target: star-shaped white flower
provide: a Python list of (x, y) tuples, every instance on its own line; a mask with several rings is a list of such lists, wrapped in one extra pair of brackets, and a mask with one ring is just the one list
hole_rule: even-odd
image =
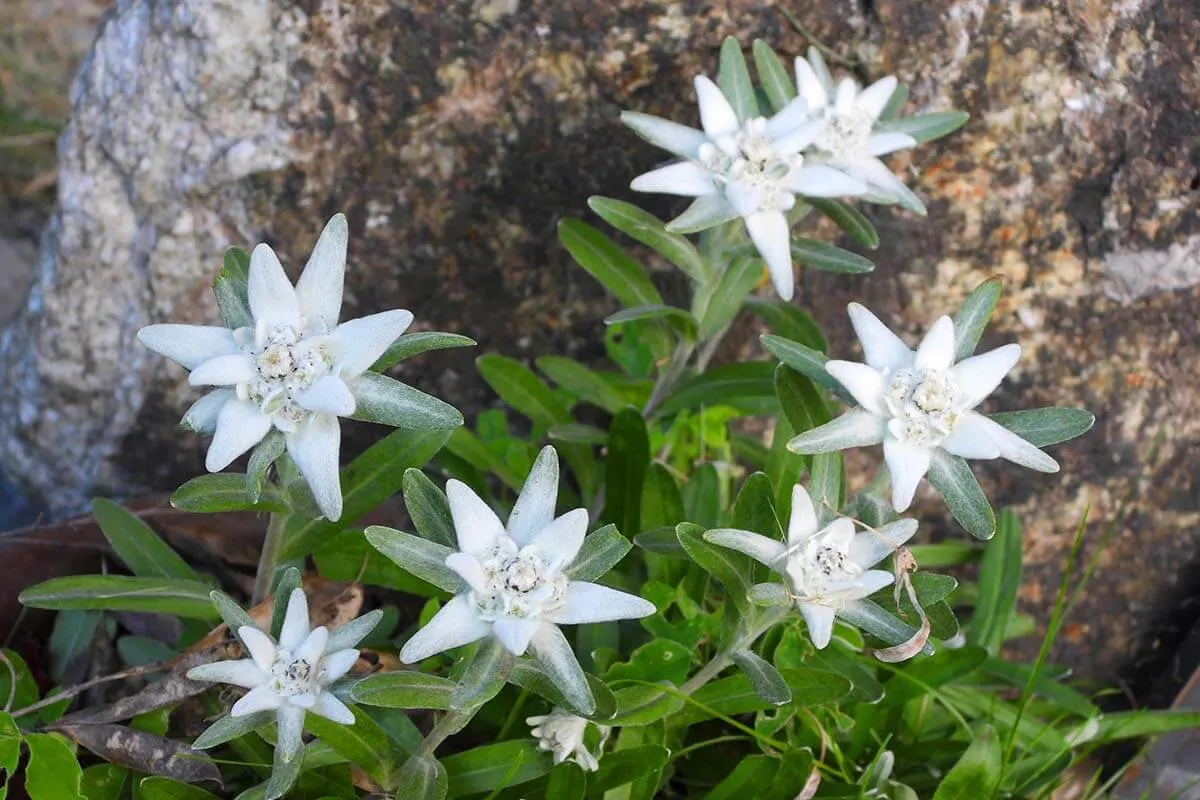
[[(855, 612), (863, 599), (892, 583), (895, 578), (890, 571), (871, 569), (914, 535), (917, 529), (916, 520), (899, 520), (875, 530), (856, 532), (853, 520), (839, 517), (821, 530), (810, 495), (798, 484), (793, 487), (791, 511), (786, 543), (753, 532), (734, 529), (709, 530), (704, 537), (708, 541), (746, 554), (784, 577), (788, 596), (805, 619), (813, 645), (823, 649), (830, 641), (835, 618), (838, 614)], [(778, 584), (766, 584), (763, 588), (774, 589)]]
[(387, 311), (339, 324), (348, 236), (346, 217), (338, 213), (327, 223), (295, 288), (290, 282), (272, 248), (260, 243), (251, 254), (247, 295), (254, 324), (234, 330), (222, 327), (158, 323), (141, 329), (137, 336), (144, 345), (189, 369), (191, 386), (219, 386), (192, 406), (183, 419), (184, 425), (198, 432), (214, 434), (205, 462), (210, 473), (220, 471), (262, 440), (274, 427), (285, 434), (287, 451), (307, 481), (324, 516), (336, 521), (343, 511), (339, 472), (340, 428), (338, 418), (356, 414), (362, 390), (378, 388), (359, 379), (410, 324), (414, 316), (407, 310)]
[(595, 725), (601, 734), (595, 755), (588, 749), (583, 738), (590, 722), (563, 709), (556, 707), (547, 715), (528, 717), (525, 721), (531, 728), (531, 734), (538, 739), (539, 750), (552, 753), (553, 761), (556, 765), (568, 760), (572, 761), (586, 771), (593, 772), (598, 769), (598, 759), (611, 729), (603, 725)]
[(949, 316), (940, 316), (914, 352), (866, 308), (853, 302), (848, 308), (853, 327), (862, 344), (866, 363), (831, 360), (825, 364), (827, 372), (841, 383), (861, 406), (822, 426), (797, 436), (787, 446), (794, 452), (811, 454), (881, 443), (891, 477), (894, 508), (902, 512), (911, 504), (917, 485), (926, 474), (937, 449), (968, 459), (993, 459), (999, 457), (1048, 474), (1058, 471), (1058, 462), (1024, 439), (974, 410), (995, 388), (1019, 360), (1020, 345), (1011, 344), (955, 362), (956, 346), (954, 324)]
[(236, 632), (251, 658), (213, 663), (191, 668), (187, 674), (189, 679), (226, 683), (249, 689), (232, 707), (230, 716), (241, 717), (264, 711), (275, 711), (278, 730), (276, 747), (283, 761), (290, 761), (301, 749), (304, 714), (311, 712), (341, 724), (354, 724), (354, 713), (329, 690), (332, 685), (347, 674), (358, 659), (359, 651), (353, 648), (375, 627), (381, 617), (379, 611), (365, 615), (330, 633), (323, 625), (311, 629), (305, 592), (298, 587), (291, 593), (278, 643), (256, 627), (242, 626)]
[(655, 612), (655, 605), (639, 597), (591, 582), (569, 580), (567, 572), (583, 544), (588, 524), (587, 509), (576, 509), (554, 518), (558, 483), (558, 459), (553, 447), (544, 448), (536, 461), (505, 527), (493, 510), (464, 483), (449, 480), (446, 490), (460, 551), (446, 557), (446, 565), (464, 579), (469, 589), (453, 598), (401, 648), (400, 659), (409, 664), (492, 635), (513, 655), (520, 656), (531, 650), (536, 663), (580, 710), (588, 711), (595, 705), (584, 674), (559, 625), (589, 623), (645, 617)]
[(811, 55), (809, 60), (799, 56), (794, 63), (799, 96), (805, 100), (812, 115), (826, 123), (814, 140), (808, 152), (814, 161), (835, 167), (866, 183), (871, 190), (863, 198), (875, 202), (897, 203), (910, 210), (924, 215), (925, 207), (918, 197), (880, 160), (880, 156), (917, 145), (916, 139), (904, 133), (875, 130), (881, 114), (897, 87), (897, 79), (890, 75), (863, 89), (850, 77), (845, 77), (835, 86), (819, 54)]
[(864, 194), (868, 186), (862, 181), (830, 166), (807, 162), (802, 152), (820, 136), (826, 125), (824, 118), (811, 119), (807, 101), (799, 96), (771, 118), (740, 119), (721, 89), (707, 77), (697, 76), (695, 82), (703, 131), (648, 115), (632, 112), (622, 113), (624, 123), (652, 143), (686, 160), (640, 175), (631, 183), (632, 190), (696, 197), (696, 202), (667, 226), (676, 230), (698, 230), (739, 217), (767, 266), (778, 294), (786, 300), (792, 297), (794, 290), (789, 224), (785, 213), (795, 205), (796, 196), (831, 197)]

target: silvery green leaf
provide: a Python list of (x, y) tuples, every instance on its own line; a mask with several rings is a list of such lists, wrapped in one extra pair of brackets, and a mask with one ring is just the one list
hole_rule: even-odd
[(700, 336), (705, 339), (711, 339), (736, 316), (746, 298), (762, 278), (763, 266), (760, 258), (754, 253), (735, 258), (721, 274), (718, 280), (705, 286), (695, 295), (694, 312), (700, 320)]
[(300, 570), (295, 567), (289, 567), (279, 576), (278, 581), (274, 586), (274, 594), (275, 598), (269, 634), (278, 641), (289, 605), (290, 598), (294, 590), (301, 587), (301, 577)]
[(512, 663), (512, 657), (497, 638), (489, 636), (480, 641), (465, 666), (450, 699), (451, 709), (462, 709), (478, 707), (492, 698), (503, 688), (506, 674)]
[(875, 269), (874, 263), (864, 257), (827, 243), (801, 237), (794, 237), (791, 242), (792, 257), (802, 265), (826, 271), (848, 274), (863, 274), (871, 272)]
[(774, 666), (751, 651), (734, 651), (732, 658), (736, 664), (746, 674), (756, 694), (768, 703), (777, 706), (791, 702), (792, 693), (783, 677)]
[(455, 681), (414, 670), (405, 669), (371, 675), (355, 683), (351, 691), (353, 699), (359, 704), (399, 709), (416, 709), (449, 710), (452, 696), (457, 687)]
[(192, 747), (199, 750), (208, 749), (233, 740), (275, 721), (274, 711), (261, 711), (239, 717), (225, 716), (220, 718), (209, 727), (193, 742)]
[(717, 82), (722, 92), (733, 108), (741, 122), (760, 116), (758, 107), (746, 60), (740, 44), (735, 37), (729, 36), (724, 40), (720, 52), (720, 62)]
[(436, 758), (419, 755), (412, 755), (397, 772), (394, 797), (415, 800), (445, 800), (448, 789), (448, 777), (444, 768)]
[(423, 353), (435, 350), (469, 347), (477, 344), (474, 340), (458, 334), (434, 331), (423, 331), (401, 335), (369, 369), (373, 372), (382, 372), (399, 362)]
[(608, 433), (604, 429), (594, 426), (581, 423), (566, 423), (553, 426), (547, 430), (548, 439), (555, 441), (593, 446), (604, 446), (608, 440)]
[(686, 210), (666, 224), (667, 230), (683, 234), (696, 233), (739, 218), (739, 213), (725, 198), (723, 194), (713, 194), (699, 197), (691, 203)]
[(798, 94), (787, 69), (774, 51), (765, 41), (758, 39), (753, 42), (753, 54), (759, 78), (766, 95), (775, 113), (781, 110)]
[(930, 482), (942, 495), (955, 519), (976, 538), (987, 540), (995, 534), (996, 522), (994, 513), (976, 478), (965, 460), (939, 449), (934, 454), (927, 477)]
[(602, 196), (594, 196), (588, 199), (589, 206), (607, 222), (636, 240), (652, 248), (694, 280), (702, 283), (710, 279), (714, 271), (713, 267), (692, 242), (679, 233), (667, 229), (666, 225), (655, 216), (632, 204)]
[(254, 325), (253, 315), (250, 310), (248, 296), (249, 253), (240, 247), (230, 247), (225, 251), (222, 268), (213, 282), (213, 289), (220, 315), (227, 326), (233, 330)]
[(829, 218), (857, 243), (870, 249), (876, 249), (880, 242), (878, 234), (872, 223), (861, 211), (845, 202), (830, 198), (808, 198), (806, 202)]
[(784, 585), (779, 583), (759, 583), (750, 587), (747, 598), (754, 604), (760, 606), (787, 606), (792, 604), (792, 599), (790, 593)]
[(370, 526), (365, 531), (365, 537), (372, 546), (402, 569), (423, 580), (453, 594), (466, 591), (467, 586), (460, 576), (445, 565), (446, 558), (455, 551), (449, 547), (403, 532), (382, 526)]
[(246, 477), (247, 495), (251, 503), (256, 503), (260, 500), (268, 471), (273, 463), (283, 454), (286, 448), (286, 440), (284, 435), (276, 429), (272, 429), (254, 449), (249, 460)]
[(1085, 409), (1065, 407), (1048, 407), (1043, 408), (993, 414), (990, 418), (1037, 447), (1044, 447), (1072, 439), (1082, 435), (1093, 427), (1095, 420), (1094, 415)]
[(886, 121), (894, 119), (904, 107), (909, 97), (909, 89), (903, 84), (897, 84), (896, 88), (881, 112), (879, 119), (881, 121)]
[(456, 428), (463, 424), (463, 417), (458, 410), (441, 400), (393, 379), (373, 372), (367, 372), (348, 382), (357, 406), (352, 418), (409, 430), (439, 430)]
[(780, 361), (808, 378), (818, 385), (836, 394), (851, 403), (853, 399), (826, 370), (825, 366), (829, 359), (825, 354), (800, 343), (772, 334), (764, 334), (759, 338), (765, 348)]
[(628, 554), (632, 547), (628, 539), (618, 531), (615, 525), (609, 524), (585, 536), (583, 544), (574, 560), (565, 570), (566, 575), (576, 581), (595, 581), (604, 575)]
[[(917, 629), (902, 621), (873, 602), (865, 599), (850, 602), (837, 614), (841, 619), (854, 625), (864, 632), (872, 635), (890, 645), (902, 644), (911, 640)], [(931, 654), (935, 651), (931, 645), (926, 644), (921, 652)]]
[(240, 628), (244, 626), (257, 628), (257, 626), (243, 608), (222, 592), (213, 590), (210, 595), (212, 601), (222, 619), (229, 629), (230, 633), (237, 636)]
[(670, 306), (660, 305), (646, 305), (621, 310), (603, 319), (606, 325), (614, 325), (643, 320), (664, 320), (687, 342), (695, 342), (697, 334), (697, 327), (695, 319), (687, 312), (681, 309)]
[(1003, 288), (1003, 281), (999, 278), (990, 278), (976, 287), (964, 301), (954, 318), (955, 343), (956, 351), (955, 360), (960, 361), (969, 357), (974, 353), (980, 339), (994, 311)]
[(404, 472), (402, 489), (406, 509), (421, 537), (433, 542), (450, 547), (456, 545), (456, 536), (448, 501), (443, 490), (418, 468), (411, 467)]
[(946, 111), (944, 112), (935, 112), (908, 117), (889, 119), (879, 122), (875, 128), (875, 132), (890, 132), (908, 134), (920, 144), (929, 142), (950, 134), (962, 127), (969, 120), (969, 114), (962, 111)]
[(325, 651), (329, 653), (344, 649), (354, 648), (377, 627), (385, 615), (384, 609), (376, 609), (358, 617), (346, 624), (331, 631)]
[(793, 452), (804, 454), (828, 453), (850, 448), (878, 444), (882, 441), (886, 426), (886, 420), (861, 409), (853, 409), (823, 425), (800, 434), (788, 442), (788, 449)]

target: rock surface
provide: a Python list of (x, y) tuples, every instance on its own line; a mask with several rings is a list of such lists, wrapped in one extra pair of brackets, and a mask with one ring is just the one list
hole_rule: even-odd
[[(601, 318), (613, 304), (556, 244), (553, 224), (564, 215), (583, 216), (591, 193), (628, 197), (627, 181), (661, 156), (617, 125), (622, 107), (692, 120), (691, 74), (712, 70), (721, 38), (764, 36), (783, 53), (799, 53), (807, 45), (771, 2), (593, 2), (589, 0), (364, 0), (355, 3), (204, 0), (121, 0), (75, 81), (73, 117), (60, 142), (60, 198), (26, 309), (0, 340), (0, 465), (59, 512), (75, 511), (90, 494), (168, 487), (199, 469), (200, 443), (173, 428), (192, 396), (180, 371), (138, 346), (133, 333), (149, 321), (211, 321), (216, 313), (207, 288), (225, 245), (268, 240), (292, 269), (300, 265), (326, 216), (344, 209), (353, 226), (347, 297), (356, 315), (398, 306), (413, 309), (420, 326), (462, 332), (480, 340), (480, 350), (524, 356), (563, 352), (594, 360)], [(1062, 479), (1044, 480), (994, 465), (981, 469), (990, 494), (1025, 515), (1030, 566), (1024, 601), (1031, 610), (1049, 605), (1076, 523), (1088, 508), (1088, 556), (1108, 529), (1112, 534), (1083, 623), (1068, 628), (1062, 655), (1096, 676), (1112, 676), (1156, 615), (1191, 590), (1178, 565), (1195, 560), (1200, 543), (1195, 452), (1200, 439), (1200, 342), (1196, 316), (1200, 265), (1200, 10), (1192, 0), (816, 0), (802, 5), (802, 20), (815, 36), (857, 59), (860, 79), (895, 73), (913, 89), (908, 111), (965, 108), (973, 118), (959, 135), (892, 160), (930, 204), (928, 221), (868, 208), (885, 239), (875, 274), (864, 279), (804, 273), (799, 294), (840, 344), (849, 342), (843, 302), (856, 296), (914, 335), (992, 273), (1009, 281), (992, 339), (1019, 338), (1026, 347), (1019, 372), (996, 399), (996, 409), (1084, 403), (1100, 417), (1094, 434), (1059, 451)], [(472, 411), (490, 401), (465, 352), (406, 365), (401, 376)], [(669, 292), (682, 289), (664, 266), (658, 274)], [(923, 509), (937, 519), (943, 507), (927, 495)]]

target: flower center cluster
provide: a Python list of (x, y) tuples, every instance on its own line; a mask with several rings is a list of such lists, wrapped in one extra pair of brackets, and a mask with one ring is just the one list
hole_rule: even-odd
[(799, 154), (784, 156), (777, 153), (772, 142), (765, 134), (767, 119), (760, 117), (746, 121), (737, 133), (720, 137), (716, 142), (703, 144), (699, 150), (699, 158), (702, 165), (716, 176), (719, 182), (724, 183), (728, 192), (730, 184), (743, 188), (753, 195), (755, 210), (786, 211), (795, 205), (795, 196), (780, 184), (793, 170), (802, 166), (803, 156)]
[(280, 697), (294, 697), (301, 694), (318, 693), (322, 690), (318, 680), (320, 663), (313, 664), (303, 658), (294, 658), (289, 650), (280, 649), (270, 671), (270, 688)]
[(940, 370), (922, 370), (902, 369), (890, 377), (883, 397), (893, 418), (889, 423), (889, 431), (898, 439), (929, 447), (937, 446), (952, 432), (961, 415), (958, 405), (960, 389), (948, 373)]
[(528, 547), (519, 551), (511, 540), (505, 538), (490, 556), (480, 561), (485, 573), (485, 592), (472, 592), (472, 598), (483, 620), (490, 621), (505, 617), (530, 618), (562, 606), (568, 580), (556, 565), (547, 563), (535, 549)]
[(254, 403), (275, 420), (276, 426), (285, 431), (294, 429), (309, 413), (296, 402), (296, 398), (310, 387), (320, 378), (330, 373), (333, 359), (323, 338), (303, 336), (290, 326), (267, 327), (260, 324), (255, 331), (254, 340), (243, 345), (255, 364), (258, 373), (253, 380), (236, 386), (239, 398)]
[(827, 111), (828, 123), (814, 143), (817, 148), (827, 152), (836, 160), (851, 159), (864, 155), (867, 151), (868, 141), (873, 132), (874, 121), (869, 114), (856, 110), (845, 113), (839, 113), (830, 107)]
[(802, 598), (819, 598), (835, 593), (856, 583), (864, 571), (840, 549), (822, 541), (822, 537), (818, 535), (810, 539), (795, 553), (789, 558), (787, 571), (793, 582), (793, 588)]

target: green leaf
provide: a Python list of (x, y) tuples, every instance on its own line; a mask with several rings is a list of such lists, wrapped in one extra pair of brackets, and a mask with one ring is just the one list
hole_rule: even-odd
[(545, 427), (571, 421), (570, 411), (553, 392), (528, 368), (516, 360), (500, 355), (484, 355), (476, 359), (477, 368), (481, 376), (503, 401), (515, 410), (529, 418), (534, 424)]
[(452, 429), (462, 425), (464, 420), (460, 412), (452, 406), (439, 399), (389, 377), (372, 372), (366, 372), (349, 382), (357, 404), (352, 419), (381, 424), (404, 430), (439, 430)]
[[(773, 706), (758, 695), (748, 677), (742, 672), (712, 681), (697, 690), (692, 696), (698, 705), (689, 704), (668, 722), (672, 726), (681, 728), (711, 718), (714, 712), (727, 716), (732, 716), (764, 710)], [(799, 708), (837, 702), (851, 691), (851, 681), (838, 674), (810, 669), (789, 669), (780, 672), (792, 695), (793, 701)]]
[(1059, 682), (1058, 676), (1047, 674), (1044, 669), (1035, 675), (1033, 666), (1021, 663), (1006, 662), (995, 658), (990, 658), (982, 665), (982, 671), (986, 674), (1004, 681), (1015, 688), (1022, 689), (1032, 680), (1032, 691), (1066, 711), (1084, 718), (1096, 717), (1100, 712), (1096, 705), (1083, 694), (1070, 686)]
[(403, 478), (403, 495), (406, 509), (418, 533), (424, 538), (432, 542), (452, 547), (456, 545), (456, 535), (446, 495), (424, 472), (417, 468), (410, 468), (405, 471)]
[(608, 573), (610, 569), (623, 559), (632, 548), (631, 542), (614, 526), (610, 524), (598, 529), (585, 537), (581, 549), (573, 562), (566, 568), (565, 573), (572, 581), (594, 581)]
[(941, 493), (956, 521), (977, 538), (987, 540), (995, 534), (996, 526), (995, 516), (988, 501), (966, 461), (960, 457), (936, 450), (927, 477), (931, 484)]
[(106, 499), (97, 498), (92, 501), (92, 511), (104, 535), (118, 556), (136, 576), (150, 578), (176, 578), (192, 581), (198, 580), (198, 576), (170, 546), (146, 523), (120, 506)]
[(676, 531), (680, 544), (692, 560), (720, 581), (725, 590), (725, 596), (742, 615), (748, 613), (750, 606), (747, 596), (752, 582), (752, 567), (749, 557), (728, 549), (711, 545), (702, 538), (704, 530), (695, 525), (686, 522), (678, 524)]
[(445, 591), (401, 567), (370, 544), (365, 537), (365, 531), (358, 529), (351, 529), (335, 534), (311, 554), (321, 577), (330, 580), (348, 582), (360, 582), (367, 585), (387, 588), (422, 597), (441, 597)]
[(734, 319), (746, 298), (762, 279), (764, 271), (762, 261), (755, 252), (734, 259), (720, 275), (718, 279), (703, 285), (696, 295), (692, 311), (695, 318), (700, 320), (699, 334), (702, 339), (707, 340), (712, 338)]
[(697, 337), (697, 325), (695, 319), (687, 312), (681, 309), (664, 305), (644, 305), (621, 310), (605, 318), (605, 325), (616, 325), (645, 320), (665, 320), (686, 342), (694, 342)]
[(507, 676), (508, 682), (527, 690), (546, 699), (553, 705), (562, 707), (580, 716), (600, 722), (605, 722), (613, 717), (617, 710), (617, 701), (605, 682), (594, 676), (585, 673), (595, 704), (595, 709), (590, 712), (576, 707), (551, 680), (530, 661), (518, 660)]
[(252, 500), (248, 492), (248, 476), (229, 473), (200, 475), (188, 481), (174, 491), (170, 499), (171, 505), (178, 509), (194, 513), (212, 513), (232, 511), (252, 511), (268, 513), (287, 513), (291, 507), (273, 484), (265, 484), (257, 501)]
[(793, 237), (791, 244), (791, 251), (794, 259), (806, 266), (826, 271), (848, 274), (864, 274), (874, 271), (875, 265), (869, 259), (827, 243), (801, 237)]
[(767, 300), (751, 298), (746, 301), (746, 307), (770, 325), (779, 336), (799, 342), (810, 348), (823, 353), (828, 351), (828, 343), (819, 326), (807, 312), (793, 305), (777, 300)]
[(765, 348), (783, 363), (811, 380), (819, 386), (838, 395), (844, 399), (851, 399), (838, 382), (825, 371), (825, 364), (830, 359), (822, 353), (800, 343), (771, 334), (765, 334), (759, 337)]
[(935, 800), (975, 800), (979, 798), (992, 797), (999, 785), (1003, 768), (1001, 746), (994, 730), (989, 726), (983, 726), (977, 733), (968, 749), (942, 780), (933, 796)]
[(794, 85), (787, 69), (774, 51), (765, 41), (759, 39), (754, 41), (752, 50), (757, 72), (764, 91), (774, 111), (779, 113), (797, 94)]
[(896, 671), (893, 676), (884, 683), (885, 695), (880, 706), (886, 708), (895, 707), (937, 691), (942, 686), (974, 673), (986, 661), (987, 653), (977, 646), (958, 649), (944, 649), (929, 657), (910, 661)]
[(753, 85), (751, 81), (747, 63), (740, 44), (735, 37), (729, 36), (724, 41), (721, 48), (717, 83), (741, 122), (760, 116)]
[(237, 634), (240, 628), (245, 626), (257, 628), (256, 624), (243, 608), (222, 592), (218, 591), (209, 591), (209, 597), (213, 605), (217, 610), (222, 620), (233, 634)]
[(955, 360), (960, 361), (971, 356), (974, 352), (983, 333), (991, 318), (1003, 289), (1003, 281), (999, 278), (990, 278), (976, 287), (964, 301), (954, 318), (954, 326), (956, 351)]
[(768, 362), (726, 363), (682, 382), (658, 410), (661, 415), (669, 415), (685, 410), (707, 406), (727, 405), (746, 414), (770, 414), (778, 410), (772, 377), (774, 367)]
[[(82, 773), (81, 786), (81, 793), (90, 800), (121, 800), (129, 773), (125, 768), (114, 764), (98, 764), (85, 768)], [(0, 799), (4, 793), (0, 791)]]
[(230, 247), (225, 251), (222, 268), (214, 280), (212, 285), (219, 312), (227, 327), (234, 330), (244, 327), (253, 327), (254, 321), (249, 305), (248, 297), (249, 253), (240, 247)]
[(415, 800), (442, 800), (448, 795), (448, 781), (445, 769), (440, 762), (431, 757), (413, 755), (404, 764), (398, 774), (394, 797)]
[(1096, 421), (1094, 415), (1085, 409), (1065, 407), (1048, 407), (1036, 409), (999, 413), (989, 416), (993, 421), (1003, 426), (1037, 447), (1043, 447), (1066, 441), (1082, 435), (1091, 429)]
[(275, 714), (270, 711), (262, 711), (242, 716), (235, 717), (228, 715), (220, 718), (205, 730), (193, 743), (193, 748), (203, 750), (212, 748), (241, 737), (275, 721)]
[(763, 790), (771, 784), (779, 768), (778, 759), (763, 755), (752, 755), (744, 758), (709, 792), (704, 796), (704, 800), (739, 800), (746, 797), (760, 797)]
[(628, 661), (610, 665), (602, 677), (609, 682), (617, 682), (632, 680), (653, 682), (664, 681), (677, 685), (685, 681), (690, 670), (692, 658), (692, 649), (678, 642), (665, 638), (655, 638), (635, 649), (630, 655)]
[[(0, 785), (0, 800), (4, 800), (7, 794), (9, 781), (15, 774), (20, 761), (22, 734), (12, 717), (6, 712), (0, 711), (0, 774), (2, 778)], [(6, 691), (4, 695), (6, 701), (9, 695)], [(37, 697), (35, 687), (34, 696)]]
[(25, 772), (25, 788), (32, 800), (88, 800), (81, 793), (82, 770), (68, 742), (61, 735), (49, 733), (33, 733), (25, 736), (24, 741), (29, 751), (29, 760)]
[(720, 477), (712, 463), (705, 463), (698, 466), (685, 485), (683, 491), (685, 519), (705, 529), (716, 527), (719, 523), (722, 500)]
[(638, 241), (652, 248), (694, 280), (703, 284), (710, 280), (714, 272), (713, 267), (689, 239), (678, 233), (667, 230), (664, 223), (653, 215), (632, 204), (602, 196), (591, 196), (588, 201), (590, 208), (614, 227)]
[[(607, 754), (600, 760), (598, 770), (588, 778), (588, 791), (594, 796), (628, 784), (664, 768), (670, 758), (670, 751), (660, 745), (651, 744), (623, 749)], [(547, 793), (547, 798), (558, 798)]]
[(979, 574), (979, 594), (971, 621), (966, 632), (968, 643), (982, 647), (992, 656), (996, 656), (1005, 639), (1005, 631), (1016, 608), (1017, 594), (1021, 584), (1022, 566), (1022, 533), (1019, 519), (1012, 509), (1006, 508), (1000, 512), (996, 538), (984, 551)]
[(621, 304), (627, 307), (663, 304), (662, 298), (640, 266), (620, 248), (597, 229), (577, 219), (564, 219), (558, 225), (559, 239), (578, 263), (616, 297)]
[(389, 708), (447, 710), (451, 709), (451, 699), (457, 686), (455, 681), (414, 670), (401, 670), (368, 676), (357, 682), (350, 693), (355, 701), (363, 704)]
[(844, 502), (845, 488), (844, 461), (841, 452), (831, 452), (812, 455), (808, 491), (819, 518), (822, 522), (830, 521), (841, 508)]
[(64, 684), (66, 674), (71, 665), (90, 651), (97, 627), (102, 617), (100, 611), (61, 611), (56, 617), (48, 644), (50, 655), (50, 676), (58, 684)]
[(295, 518), (289, 519), (285, 532), (286, 537), (281, 559), (299, 558), (307, 555), (320, 543), (376, 507), (400, 488), (405, 470), (410, 467), (421, 467), (436, 454), (451, 436), (451, 430), (418, 431), (396, 430), (373, 445), (341, 471), (341, 482), (343, 493), (343, 514), (340, 522), (332, 522)]
[(350, 709), (354, 712), (355, 720), (353, 726), (337, 723), (315, 714), (305, 714), (304, 727), (316, 737), (366, 772), (373, 780), (382, 785), (387, 785), (393, 766), (390, 754), (391, 748), (390, 741), (383, 729), (362, 710), (351, 705)]
[(606, 473), (604, 518), (615, 525), (628, 536), (640, 530), (641, 498), (644, 476), (650, 460), (649, 437), (640, 412), (633, 408), (627, 408), (614, 416), (609, 429), (608, 457), (605, 465)]
[(199, 787), (162, 777), (145, 777), (138, 783), (139, 800), (218, 800), (217, 796)]
[(455, 551), (450, 547), (410, 534), (383, 526), (369, 526), (364, 533), (368, 543), (403, 570), (451, 594), (464, 590), (465, 584), (461, 577), (446, 565), (446, 558)]
[(856, 208), (842, 201), (828, 198), (805, 198), (807, 202), (831, 220), (857, 243), (872, 250), (878, 248), (880, 241), (877, 231), (869, 219)]
[(457, 710), (481, 706), (496, 695), (503, 688), (505, 681), (503, 670), (504, 662), (512, 660), (504, 646), (494, 637), (488, 637), (478, 643), (463, 669), (457, 685), (451, 696), (451, 708)]
[(246, 490), (248, 499), (252, 503), (257, 503), (261, 500), (264, 484), (271, 466), (286, 450), (286, 437), (279, 431), (273, 428), (252, 451), (248, 465), (246, 479)]
[(590, 425), (578, 423), (567, 423), (553, 426), (547, 430), (547, 437), (553, 441), (590, 446), (603, 446), (607, 444), (609, 434), (604, 429)]
[(607, 723), (615, 727), (632, 727), (648, 725), (659, 721), (679, 711), (683, 707), (685, 700), (669, 688), (662, 688), (652, 685), (639, 684), (624, 687), (613, 692), (617, 709), (616, 715)]
[(783, 677), (775, 667), (751, 651), (736, 651), (733, 655), (734, 662), (743, 672), (749, 680), (756, 694), (770, 705), (779, 706), (791, 701), (791, 691)]
[(548, 773), (553, 765), (550, 755), (539, 750), (535, 741), (524, 738), (477, 747), (442, 759), (449, 782), (448, 796), (452, 798), (487, 792), (528, 782)]
[(424, 331), (401, 335), (369, 369), (373, 372), (382, 372), (402, 361), (420, 354), (431, 351), (475, 346), (477, 342), (467, 337), (458, 334), (432, 331)]
[(588, 784), (587, 774), (577, 765), (572, 762), (568, 761), (555, 766), (549, 774), (549, 780), (546, 786), (546, 798), (552, 798), (556, 800), (584, 800)]
[(641, 528), (650, 529), (673, 526), (685, 518), (682, 496), (679, 486), (672, 472), (663, 464), (656, 462), (650, 464), (645, 476), (642, 490), (641, 513)]
[(579, 362), (569, 358), (553, 356), (547, 356), (536, 359), (536, 366), (560, 387), (583, 402), (594, 405), (614, 414), (629, 405), (628, 401), (605, 379)]
[(909, 97), (909, 90), (904, 84), (898, 84), (886, 104), (879, 117), (880, 120), (891, 120), (895, 118), (903, 108)]
[(278, 640), (281, 632), (292, 592), (296, 589), (301, 587), (301, 574), (299, 569), (295, 567), (288, 567), (282, 575), (276, 574), (278, 578), (274, 588), (275, 600), (272, 611), (272, 617), (269, 632), (274, 639)]
[(941, 138), (961, 128), (969, 120), (969, 114), (962, 111), (943, 111), (916, 115), (908, 117), (888, 119), (880, 122), (875, 126), (875, 132), (890, 132), (903, 133), (913, 137), (919, 145)]
[(55, 578), (24, 590), (19, 597), (21, 603), (27, 606), (60, 610), (67, 609), (91, 609), (133, 611), (147, 611), (209, 621), (216, 619), (218, 615), (210, 600), (211, 586), (193, 581), (156, 579), (114, 575), (84, 575)]
[(1063, 733), (1069, 743), (1077, 747), (1084, 744), (1099, 745), (1117, 741), (1155, 736), (1180, 730), (1194, 730), (1200, 727), (1200, 710), (1138, 710), (1134, 711), (1106, 713), (1094, 719), (1068, 727)]
[(491, 471), (508, 487), (518, 492), (522, 488), (523, 477), (516, 474), (506, 462), (496, 456), (480, 438), (466, 428), (457, 428), (452, 434), (445, 446), (447, 452), (461, 459), (471, 467)]
[(650, 553), (673, 558), (688, 560), (687, 554), (680, 544), (674, 527), (666, 526), (642, 532), (634, 538), (634, 544)]
[(766, 474), (759, 472), (747, 477), (735, 501), (733, 511), (733, 528), (757, 533), (779, 542), (784, 539), (783, 528), (774, 507), (772, 483)]

